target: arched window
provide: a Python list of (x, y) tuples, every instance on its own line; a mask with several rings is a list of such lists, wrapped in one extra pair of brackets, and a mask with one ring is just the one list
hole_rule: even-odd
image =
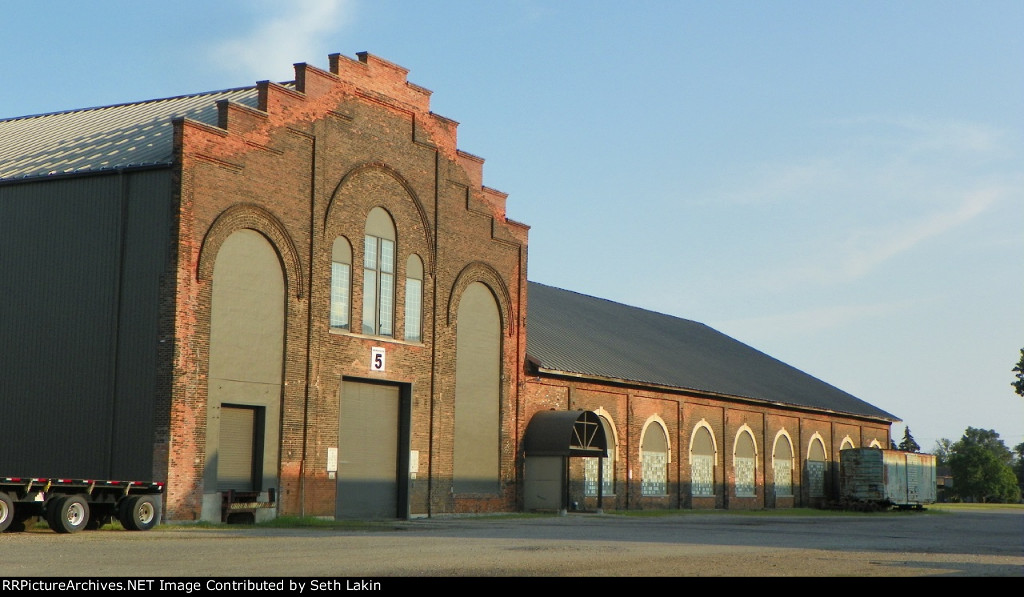
[(502, 323), (498, 304), (491, 289), (481, 282), (473, 282), (467, 286), (459, 301), (457, 312), (455, 370), (453, 490), (457, 493), (497, 493), (501, 486), (500, 455), (502, 361), (501, 357)]
[[(585, 458), (584, 469), (584, 492), (586, 496), (598, 496), (598, 477), (601, 476), (601, 496), (614, 496), (614, 479), (615, 461), (617, 453), (617, 443), (613, 427), (608, 418), (599, 414), (599, 420), (603, 426), (608, 448), (608, 456), (599, 458)], [(599, 476), (599, 461), (602, 468)]]
[(781, 432), (777, 435), (772, 456), (772, 461), (774, 480), (774, 491), (776, 497), (791, 497), (793, 484), (793, 451), (790, 439), (785, 433)]
[(658, 420), (650, 420), (645, 428), (641, 442), (641, 466), (642, 470), (641, 493), (645, 496), (659, 496), (667, 494), (667, 472), (669, 459), (668, 440), (665, 429)]
[(806, 482), (808, 486), (808, 494), (810, 498), (824, 497), (825, 483), (826, 455), (824, 443), (819, 434), (815, 433), (811, 439), (809, 444), (806, 465)]
[(362, 333), (369, 335), (393, 336), (395, 292), (395, 258), (396, 236), (393, 221), (384, 209), (376, 207), (369, 214), (367, 218), (364, 246), (363, 269), (363, 288)]
[(404, 311), (405, 315), (404, 334), (405, 341), (418, 342), (422, 341), (422, 311), (423, 267), (422, 262), (417, 255), (410, 255), (407, 261), (406, 270), (405, 295), (405, 304)]
[(738, 497), (754, 497), (756, 493), (756, 444), (749, 428), (745, 424), (738, 433), (736, 438), (733, 459), (735, 494)]
[(705, 425), (698, 425), (693, 434), (690, 445), (691, 477), (691, 489), (693, 497), (714, 497), (714, 466), (716, 458), (716, 451), (714, 439), (710, 429)]
[(351, 271), (352, 251), (349, 242), (343, 237), (337, 237), (334, 242), (332, 248), (332, 260), (330, 296), (330, 328), (346, 330), (350, 329), (351, 309)]

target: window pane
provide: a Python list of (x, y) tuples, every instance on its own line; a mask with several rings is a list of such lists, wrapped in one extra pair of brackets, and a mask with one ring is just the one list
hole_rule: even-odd
[(713, 496), (714, 472), (714, 456), (697, 454), (691, 454), (691, 477), (692, 495), (697, 496)]
[(735, 489), (737, 497), (752, 497), (756, 495), (755, 490), (755, 459), (747, 457), (736, 457), (734, 462), (735, 484)]
[(667, 492), (667, 453), (661, 452), (642, 451), (641, 456), (642, 473), (641, 490), (642, 495), (665, 495)]
[(807, 461), (807, 473), (806, 482), (809, 488), (809, 493), (810, 497), (824, 497), (825, 461)]
[(370, 269), (377, 270), (377, 238), (372, 236), (366, 236), (364, 244), (364, 267)]
[(349, 329), (350, 273), (351, 269), (349, 264), (333, 262), (332, 266), (331, 289), (330, 318), (330, 326), (334, 328)]
[(792, 496), (792, 461), (787, 459), (780, 459), (775, 461), (773, 466), (774, 470), (775, 484), (775, 495), (781, 497), (787, 497)]
[(380, 302), (379, 321), (380, 335), (393, 336), (394, 291), (394, 274), (380, 273)]
[(362, 327), (362, 333), (370, 335), (374, 335), (376, 331), (376, 274), (375, 270), (369, 269), (364, 269), (363, 300), (362, 318), (363, 322)]
[(395, 260), (394, 249), (394, 241), (386, 239), (380, 239), (381, 250), (380, 261), (381, 261), (380, 270), (387, 273), (394, 273), (394, 264)]
[(600, 458), (584, 458), (584, 494), (589, 497), (598, 495), (598, 462), (599, 460), (603, 469), (601, 479), (602, 485), (601, 496), (610, 496), (614, 495), (613, 486), (613, 469), (611, 461), (612, 459), (608, 457)]
[(421, 290), (422, 282), (417, 279), (407, 278), (405, 290), (405, 339), (409, 341), (415, 341), (417, 342), (421, 340), (421, 312), (422, 292)]

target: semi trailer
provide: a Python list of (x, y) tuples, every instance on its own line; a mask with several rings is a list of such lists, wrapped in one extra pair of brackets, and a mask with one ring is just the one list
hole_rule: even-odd
[(25, 531), (26, 522), (34, 518), (45, 520), (49, 528), (59, 533), (72, 533), (87, 529), (96, 529), (116, 519), (127, 530), (145, 531), (160, 523), (164, 483), (148, 481), (77, 479), (42, 477), (0, 477), (0, 533)]

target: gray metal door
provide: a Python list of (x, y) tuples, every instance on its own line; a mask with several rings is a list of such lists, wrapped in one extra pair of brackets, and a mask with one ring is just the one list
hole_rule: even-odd
[(399, 462), (400, 398), (398, 386), (383, 385), (344, 381), (340, 404), (339, 443), (336, 517), (365, 519), (398, 518), (399, 494), (398, 482)]
[(254, 469), (255, 408), (231, 407), (226, 405), (221, 407), (220, 436), (217, 467), (218, 490), (253, 491), (254, 487), (253, 475)]

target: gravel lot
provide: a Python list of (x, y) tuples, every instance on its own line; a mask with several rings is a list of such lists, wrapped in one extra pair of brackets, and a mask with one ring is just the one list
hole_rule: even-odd
[(510, 577), (789, 576), (911, 577), (924, 576), (1024, 576), (1024, 510), (991, 512), (915, 512), (861, 515), (794, 516), (773, 514), (689, 513), (648, 517), (599, 514), (535, 517), (460, 517), (421, 519), (384, 524), (373, 530), (345, 530), (334, 528), (274, 529), (238, 526), (212, 528), (161, 526), (147, 532), (103, 530), (64, 535), (45, 530), (0, 535), (0, 576), (7, 578), (34, 577), (128, 577), (132, 578), (231, 577), (265, 578)]

